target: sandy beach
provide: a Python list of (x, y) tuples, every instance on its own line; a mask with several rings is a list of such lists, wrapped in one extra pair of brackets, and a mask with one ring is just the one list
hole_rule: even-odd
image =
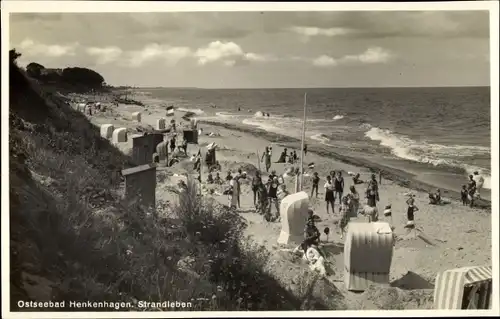
[[(386, 205), (392, 205), (394, 231), (397, 237), (393, 257), (390, 276), (393, 282), (404, 277), (409, 272), (416, 274), (424, 280), (418, 282), (414, 279), (400, 280), (398, 285), (407, 289), (424, 289), (428, 296), (432, 294), (433, 284), (437, 273), (452, 268), (477, 265), (491, 265), (491, 210), (465, 207), (453, 196), (443, 196), (450, 204), (436, 206), (428, 204), (428, 193), (403, 187), (396, 182), (383, 178), (379, 187), (380, 199), (378, 206), (380, 213)], [(265, 246), (273, 254), (269, 266), (278, 279), (286, 285), (292, 285), (306, 266), (295, 263), (286, 254), (279, 250), (276, 243), (281, 227), (280, 222), (268, 222), (255, 212), (251, 189), (249, 183), (253, 173), (250, 169), (259, 167), (257, 151), (260, 156), (266, 146), (273, 145), (273, 161), (276, 161), (283, 148), (280, 144), (250, 133), (242, 129), (237, 130), (208, 123), (200, 123), (204, 135), (199, 137), (199, 145), (189, 144), (188, 154), (196, 154), (200, 148), (214, 142), (218, 145), (217, 158), (222, 167), (220, 178), (224, 178), (228, 171), (235, 172), (241, 168), (249, 173), (248, 182), (242, 182), (241, 206), (238, 210), (248, 223), (246, 234), (256, 242)], [(328, 279), (342, 293), (344, 306), (348, 309), (360, 309), (369, 308), (370, 304), (365, 295), (348, 292), (343, 288), (343, 241), (336, 225), (339, 218), (338, 209), (334, 215), (326, 213), (323, 185), (327, 174), (332, 170), (342, 170), (346, 183), (346, 189), (353, 184), (347, 172), (360, 172), (362, 180), (368, 180), (371, 174), (367, 168), (352, 165), (330, 159), (310, 151), (305, 158), (305, 163), (315, 162), (313, 171), (306, 171), (304, 190), (309, 193), (311, 189), (311, 172), (318, 172), (321, 179), (318, 198), (313, 197), (310, 201), (311, 208), (322, 219), (317, 225), (321, 232), (327, 226), (333, 230), (324, 246), (331, 253), (328, 261), (332, 266), (333, 273), (329, 274)], [(88, 119), (97, 126), (104, 124), (112, 124), (116, 127), (126, 127), (130, 134), (137, 133), (137, 126), (153, 128), (158, 118), (165, 117), (165, 109), (149, 106), (145, 108), (138, 106), (121, 104), (117, 106), (108, 106), (107, 112), (97, 112)], [(157, 201), (175, 201), (175, 194), (169, 190), (177, 184), (179, 178), (174, 176), (187, 172), (192, 166), (188, 158), (168, 168), (158, 170)], [(417, 235), (408, 234), (404, 226), (406, 222), (406, 193), (411, 191), (415, 196), (416, 204), (420, 209), (416, 214)], [(202, 175), (204, 188), (215, 188), (214, 197), (222, 204), (228, 204), (228, 196), (222, 195), (222, 186), (206, 185), (207, 172)], [(271, 169), (282, 175), (290, 164), (279, 164), (273, 163)], [(131, 137), (128, 142), (117, 145), (124, 153), (131, 153)], [(181, 119), (185, 112), (176, 111), (174, 117), (167, 117), (167, 121), (176, 118), (177, 123), (188, 123)], [(142, 112), (142, 122), (138, 123), (131, 120), (132, 112)], [(290, 193), (294, 191), (294, 178), (287, 178), (285, 182)], [(366, 184), (356, 185), (357, 192), (364, 194)], [(364, 221), (364, 217), (360, 216), (350, 222)], [(326, 236), (322, 233), (321, 241), (326, 242)], [(427, 308), (433, 305), (415, 306)], [(267, 176), (264, 170), (263, 177)], [(365, 203), (362, 197), (361, 204)]]

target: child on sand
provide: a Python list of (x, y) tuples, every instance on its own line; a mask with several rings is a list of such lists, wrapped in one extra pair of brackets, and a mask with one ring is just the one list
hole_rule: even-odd
[(405, 227), (405, 228), (412, 229), (415, 227), (414, 218), (414, 213), (418, 211), (419, 210), (417, 206), (415, 205), (415, 201), (412, 195), (410, 195), (410, 196), (406, 202), (408, 206), (407, 209), (407, 223)]
[(316, 192), (316, 198), (318, 197), (318, 193), (319, 183), (320, 179), (317, 172), (315, 172), (313, 173), (312, 182), (312, 187), (311, 196), (312, 198), (315, 190)]
[(468, 205), (468, 192), (467, 187), (466, 185), (462, 185), (461, 194), (461, 198), (463, 205), (464, 206)]
[(335, 200), (334, 187), (331, 176), (327, 176), (326, 178), (327, 180), (324, 186), (325, 190), (325, 194), (326, 208), (327, 214), (329, 214), (329, 205), (331, 206), (332, 210), (332, 215), (334, 212), (334, 206)]

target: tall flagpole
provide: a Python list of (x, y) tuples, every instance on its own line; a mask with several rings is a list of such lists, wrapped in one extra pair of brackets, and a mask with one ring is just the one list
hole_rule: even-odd
[(307, 93), (305, 93), (304, 96), (304, 104), (303, 125), (302, 134), (301, 151), (300, 162), (301, 167), (300, 172), (300, 179), (299, 190), (302, 191), (303, 187), (304, 164), (304, 154), (305, 138), (306, 124), (307, 104)]

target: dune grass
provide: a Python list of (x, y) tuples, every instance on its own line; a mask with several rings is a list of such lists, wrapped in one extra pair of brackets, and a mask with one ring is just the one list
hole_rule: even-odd
[[(98, 130), (81, 114), (75, 111), (57, 96), (22, 75), (17, 68), (11, 68), (10, 94), (11, 98), (9, 147), (10, 155), (11, 310), (17, 310), (17, 299), (72, 300), (130, 302), (133, 308), (121, 310), (161, 310), (156, 308), (139, 308), (139, 301), (172, 301), (191, 302), (192, 307), (169, 310), (291, 310), (300, 308), (300, 301), (264, 270), (269, 257), (266, 251), (243, 238), (244, 220), (235, 213), (199, 195), (194, 182), (189, 179), (187, 192), (181, 194), (177, 205), (171, 208), (159, 204), (157, 216), (124, 203), (120, 191), (122, 179), (118, 171), (131, 166), (130, 159), (99, 136)], [(50, 282), (37, 287), (45, 293), (34, 296), (25, 274), (35, 275)], [(82, 311), (111, 311), (115, 309), (78, 308)]]

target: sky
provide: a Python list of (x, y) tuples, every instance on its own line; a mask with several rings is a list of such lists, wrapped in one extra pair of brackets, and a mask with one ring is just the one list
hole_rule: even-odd
[(50, 69), (77, 66), (90, 68), (102, 74), (108, 84), (157, 87), (244, 88), (350, 87), (441, 86), (488, 86), (490, 81), (489, 44), (489, 11), (350, 11), (296, 12), (165, 12), (143, 13), (10, 13), (10, 46), (21, 52), (20, 65), (37, 62)]

